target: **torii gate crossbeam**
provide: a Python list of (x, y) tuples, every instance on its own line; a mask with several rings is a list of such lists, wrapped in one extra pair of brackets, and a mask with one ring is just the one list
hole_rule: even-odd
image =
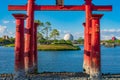
[[(61, 6), (49, 5), (45, 6), (44, 4), (44, 6), (40, 5), (34, 5), (34, 11), (85, 11), (85, 5), (75, 6), (76, 5), (66, 6)], [(106, 5), (108, 6), (104, 5), (100, 5), (94, 6), (93, 4), (92, 9), (94, 11), (111, 11), (112, 10), (112, 6), (110, 5)], [(13, 11), (27, 11), (27, 5), (9, 5), (8, 8), (8, 10)]]

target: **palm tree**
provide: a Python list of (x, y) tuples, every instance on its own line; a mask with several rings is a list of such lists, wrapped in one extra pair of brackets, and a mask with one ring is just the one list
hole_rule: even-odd
[(46, 22), (44, 25), (44, 29), (43, 27), (42, 31), (45, 35), (46, 33), (46, 40), (48, 40), (48, 36), (49, 32), (51, 29), (51, 23), (50, 22)]
[(53, 37), (55, 41), (56, 39), (60, 34), (58, 30), (57, 29), (53, 29), (51, 33), (50, 32), (50, 36), (52, 39)]
[(37, 39), (40, 40), (44, 39), (42, 33), (38, 32), (37, 33)]
[(43, 26), (44, 28), (44, 23), (39, 20), (37, 20), (33, 21), (39, 24), (37, 28), (38, 28), (37, 31), (37, 39), (40, 39), (38, 40), (43, 39), (42, 30)]
[[(39, 24), (39, 28), (44, 27), (44, 23), (39, 20), (37, 20), (33, 21)], [(40, 31), (42, 30), (40, 29), (39, 29)]]

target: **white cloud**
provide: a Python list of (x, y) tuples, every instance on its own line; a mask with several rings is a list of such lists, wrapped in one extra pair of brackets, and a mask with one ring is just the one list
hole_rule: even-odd
[[(108, 40), (112, 38), (114, 36), (118, 39), (120, 39), (120, 29), (104, 29), (102, 30), (101, 31), (101, 40)], [(59, 28), (60, 36), (59, 38), (62, 39), (63, 39), (63, 38), (66, 33), (71, 33), (74, 37), (74, 39), (78, 39), (79, 37), (83, 37), (84, 39), (84, 31), (76, 32), (74, 32), (66, 30), (60, 30)]]
[(84, 33), (82, 32), (77, 32), (73, 34), (75, 40), (76, 39), (77, 39), (81, 37), (84, 38)]
[(120, 32), (120, 29), (104, 29), (100, 32)]
[(10, 36), (11, 35), (15, 34), (13, 32), (9, 32)]
[(72, 33), (70, 31), (66, 30), (62, 30), (58, 29), (58, 30), (60, 33), (59, 39), (63, 39), (65, 34), (70, 33)]
[(4, 24), (7, 24), (11, 21), (6, 20), (3, 21)]
[(61, 33), (63, 31), (59, 30), (57, 30)]
[(66, 34), (71, 32), (67, 30), (64, 30), (63, 33)]
[(61, 34), (71, 33), (71, 31), (67, 30), (62, 30), (58, 29), (58, 30), (60, 33)]
[[(103, 40), (107, 40), (112, 39), (113, 35), (114, 36), (118, 39), (120, 39), (120, 29), (103, 29), (105, 30), (101, 30), (101, 39)], [(77, 39), (80, 37), (83, 37), (84, 39), (84, 32), (77, 32), (73, 34), (74, 38)]]
[(0, 36), (6, 35), (10, 36), (14, 36), (15, 33), (11, 32), (7, 29), (7, 26), (4, 26), (0, 25)]
[(3, 23), (6, 24), (11, 23), (15, 23), (15, 21), (13, 20), (3, 20)]
[(118, 29), (117, 32), (120, 32), (120, 29)]
[(2, 34), (6, 31), (7, 27), (5, 26), (1, 26), (0, 24), (0, 34)]
[(105, 39), (106, 40), (110, 39), (114, 36), (118, 39), (120, 39), (120, 29), (103, 29), (105, 30), (101, 30), (101, 39), (104, 40)]
[(15, 21), (12, 22), (15, 23)]

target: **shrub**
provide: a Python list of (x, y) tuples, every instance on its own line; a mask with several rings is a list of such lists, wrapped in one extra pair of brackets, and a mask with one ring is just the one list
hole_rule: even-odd
[(54, 44), (65, 44), (72, 45), (72, 42), (70, 40), (66, 41), (62, 39), (63, 40), (55, 40), (51, 43)]

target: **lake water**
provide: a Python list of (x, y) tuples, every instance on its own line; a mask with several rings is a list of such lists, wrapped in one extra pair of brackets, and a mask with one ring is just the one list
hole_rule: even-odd
[[(80, 72), (82, 71), (83, 57), (83, 46), (80, 46), (82, 50), (76, 51), (39, 51), (38, 54), (38, 62), (39, 72)], [(111, 48), (107, 48), (102, 46), (101, 49), (102, 65), (102, 72), (105, 73), (120, 73), (120, 47)], [(14, 48), (2, 47), (0, 47), (0, 73), (14, 73)]]

